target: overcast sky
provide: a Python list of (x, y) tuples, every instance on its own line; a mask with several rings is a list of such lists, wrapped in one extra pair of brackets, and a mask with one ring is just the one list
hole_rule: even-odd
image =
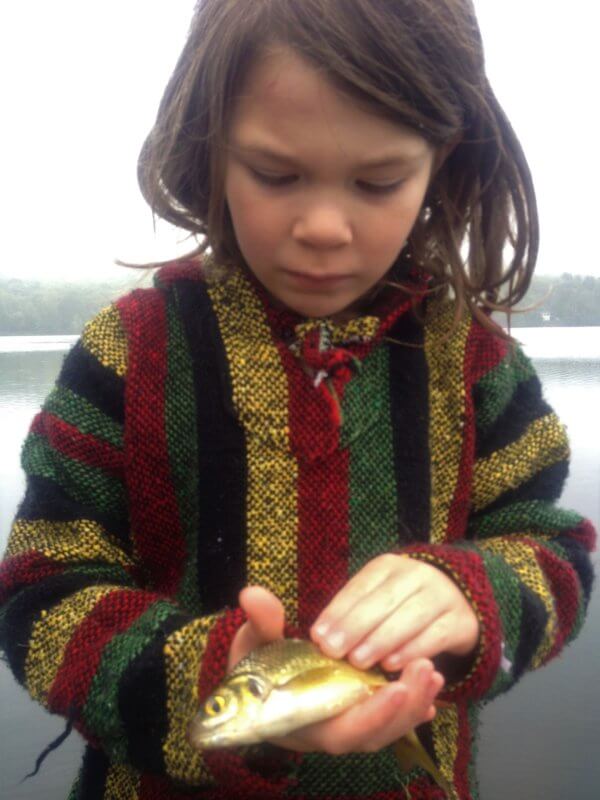
[[(154, 235), (151, 215), (137, 188), (136, 163), (140, 146), (154, 119), (159, 99), (185, 39), (195, 0), (104, 0), (99, 4), (74, 0), (15, 0), (0, 4), (0, 56), (3, 122), (0, 128), (0, 162), (2, 185), (0, 196), (0, 275), (25, 278), (98, 279), (120, 275), (125, 271), (111, 264), (114, 258), (138, 261), (165, 258), (186, 250), (186, 243), (176, 245), (182, 234), (164, 226)], [(540, 274), (580, 273), (600, 276), (600, 259), (595, 239), (598, 226), (600, 170), (596, 142), (600, 125), (597, 82), (600, 70), (594, 3), (584, 0), (475, 0), (486, 49), (487, 74), (522, 143), (535, 179), (541, 224)]]

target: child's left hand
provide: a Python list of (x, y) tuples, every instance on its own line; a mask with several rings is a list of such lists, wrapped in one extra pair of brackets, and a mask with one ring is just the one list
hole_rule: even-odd
[(347, 657), (356, 667), (366, 669), (379, 662), (386, 670), (397, 671), (416, 658), (432, 658), (443, 652), (461, 656), (469, 655), (478, 644), (480, 632), (479, 622), (471, 605), (457, 584), (437, 567), (403, 555), (385, 554), (372, 560), (347, 583), (321, 613), (311, 629), (311, 637), (327, 655), (337, 658)]

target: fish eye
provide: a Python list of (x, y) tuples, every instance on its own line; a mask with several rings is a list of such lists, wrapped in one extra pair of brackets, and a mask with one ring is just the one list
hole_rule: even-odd
[(209, 699), (205, 705), (205, 713), (210, 716), (215, 716), (221, 713), (224, 709), (226, 704), (225, 699), (219, 695), (215, 695)]
[(248, 689), (253, 696), (259, 699), (263, 696), (264, 692), (264, 687), (256, 678), (250, 677), (247, 684)]

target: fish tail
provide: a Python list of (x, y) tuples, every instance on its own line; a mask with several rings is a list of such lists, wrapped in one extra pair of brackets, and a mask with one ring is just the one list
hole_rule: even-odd
[[(444, 777), (425, 749), (414, 731), (410, 731), (405, 735), (392, 747), (395, 755), (403, 771), (408, 772), (414, 768), (419, 767), (426, 771), (437, 784), (446, 794), (448, 800), (454, 800), (455, 794), (452, 788), (448, 782)], [(403, 788), (406, 794), (406, 786), (403, 784)]]

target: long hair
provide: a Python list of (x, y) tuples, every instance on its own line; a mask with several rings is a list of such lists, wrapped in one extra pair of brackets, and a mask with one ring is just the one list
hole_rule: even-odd
[[(139, 185), (154, 214), (190, 232), (199, 243), (191, 256), (211, 251), (216, 264), (235, 267), (243, 264), (225, 199), (225, 145), (233, 106), (252, 64), (273, 46), (287, 45), (321, 71), (337, 88), (385, 118), (411, 128), (436, 148), (458, 139), (458, 143), (430, 182), (423, 206), (405, 247), (389, 274), (405, 274), (406, 260), (432, 274), (434, 288), (446, 287), (455, 297), (458, 317), (466, 307), (485, 325), (498, 330), (489, 318), (490, 309), (509, 311), (526, 293), (537, 259), (539, 240), (537, 206), (531, 175), (522, 147), (486, 76), (481, 36), (471, 0), (199, 0), (185, 45), (161, 101), (155, 123), (141, 150), (138, 166)], [(504, 258), (508, 247), (513, 258)]]

